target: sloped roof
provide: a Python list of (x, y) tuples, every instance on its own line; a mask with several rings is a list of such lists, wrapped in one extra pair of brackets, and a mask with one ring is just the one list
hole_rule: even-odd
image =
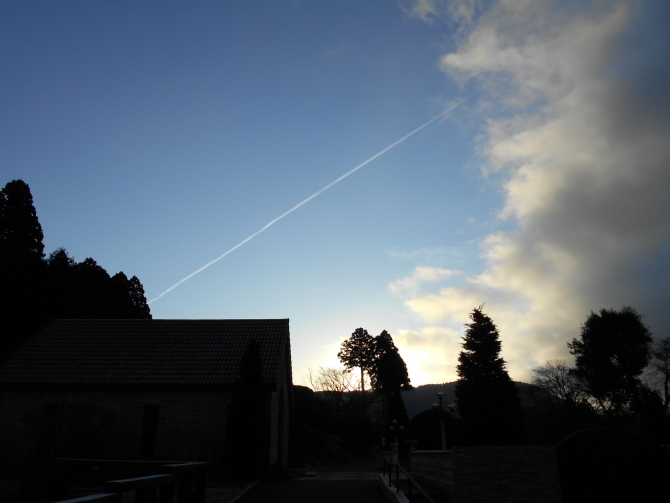
[(290, 362), (289, 319), (233, 320), (129, 320), (109, 319), (105, 320), (52, 320), (5, 360), (0, 366), (0, 383), (107, 384), (233, 384), (239, 377), (239, 367), (242, 355), (250, 340), (255, 339), (260, 344), (264, 382), (275, 382), (284, 360), (285, 349)]

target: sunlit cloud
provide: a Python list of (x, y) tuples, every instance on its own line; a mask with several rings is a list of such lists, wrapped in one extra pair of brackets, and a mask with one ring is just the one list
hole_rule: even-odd
[[(650, 264), (666, 275), (664, 265), (654, 263), (658, 250), (670, 240), (670, 169), (670, 131), (666, 103), (654, 103), (645, 91), (662, 85), (644, 66), (651, 50), (638, 40), (637, 53), (628, 52), (625, 64), (620, 61), (622, 39), (641, 4), (625, 2), (588, 3), (582, 10), (566, 9), (555, 1), (499, 1), (479, 17), (458, 49), (440, 58), (442, 70), (462, 81), (475, 78), (487, 83), (492, 104), (485, 130), (483, 174), (499, 181), (505, 199), (497, 217), (517, 223), (516, 230), (491, 233), (480, 242), (484, 271), (469, 277), (459, 286), (443, 288), (437, 293), (407, 299), (405, 305), (420, 321), (462, 331), (468, 312), (481, 303), (500, 329), (503, 351), (513, 378), (528, 380), (532, 368), (550, 358), (570, 359), (565, 343), (579, 335), (579, 327), (591, 310), (632, 305), (646, 315), (641, 293), (647, 286), (634, 274), (641, 264)], [(621, 71), (627, 65), (640, 71)], [(444, 375), (450, 375), (452, 368), (444, 368)]]
[[(457, 363), (458, 354), (460, 350), (461, 336), (457, 331), (437, 326), (427, 326), (418, 331), (408, 330), (401, 330), (394, 337), (394, 341), (398, 347), (408, 368), (408, 372), (414, 384), (420, 384), (446, 382), (452, 381), (456, 379), (455, 371)], [(445, 368), (451, 369), (445, 374)]]

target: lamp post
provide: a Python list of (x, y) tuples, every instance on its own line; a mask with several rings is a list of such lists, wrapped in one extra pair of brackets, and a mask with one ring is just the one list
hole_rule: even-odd
[(444, 395), (443, 391), (436, 394), (439, 400), (439, 404), (437, 403), (433, 404), (433, 409), (438, 413), (439, 417), (441, 438), (441, 446), (442, 450), (447, 450), (447, 449), (444, 420), (443, 413), (443, 405)]
[(398, 431), (402, 432), (404, 430), (404, 426), (397, 427), (397, 420), (393, 420), (389, 430), (394, 439), (390, 445), (391, 449), (391, 463), (398, 463), (399, 459), (399, 455), (398, 446), (399, 446), (397, 437), (398, 435)]

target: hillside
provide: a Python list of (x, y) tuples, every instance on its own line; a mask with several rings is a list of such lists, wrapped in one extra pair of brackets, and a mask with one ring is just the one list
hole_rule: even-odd
[[(411, 391), (404, 392), (402, 396), (404, 402), (410, 419), (419, 413), (429, 409), (433, 404), (439, 402), (435, 394), (442, 391), (445, 395), (444, 402), (445, 411), (447, 406), (455, 402), (455, 389), (456, 381), (452, 382), (439, 384), (428, 384), (416, 387)], [(521, 382), (517, 382), (522, 400), (522, 406), (527, 406), (527, 400), (523, 391), (529, 384)]]
[(456, 382), (436, 384), (428, 384), (416, 387), (411, 391), (404, 392), (402, 396), (404, 402), (410, 419), (419, 413), (429, 409), (434, 403), (438, 403), (437, 393), (442, 391), (445, 395), (444, 402), (445, 411), (447, 406), (455, 402), (455, 388)]

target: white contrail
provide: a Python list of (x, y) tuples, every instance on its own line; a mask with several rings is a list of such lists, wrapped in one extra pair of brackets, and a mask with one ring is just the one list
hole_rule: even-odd
[(446, 110), (377, 153), (308, 197), (277, 217), (272, 220), (260, 229), (227, 251), (182, 279), (153, 299), (147, 303), (151, 304), (194, 276), (205, 270), (260, 234), (266, 230), (274, 224), (324, 192), (380, 156), (423, 129), (435, 121), (448, 113), (479, 92), (479, 90), (459, 102), (453, 105)]

